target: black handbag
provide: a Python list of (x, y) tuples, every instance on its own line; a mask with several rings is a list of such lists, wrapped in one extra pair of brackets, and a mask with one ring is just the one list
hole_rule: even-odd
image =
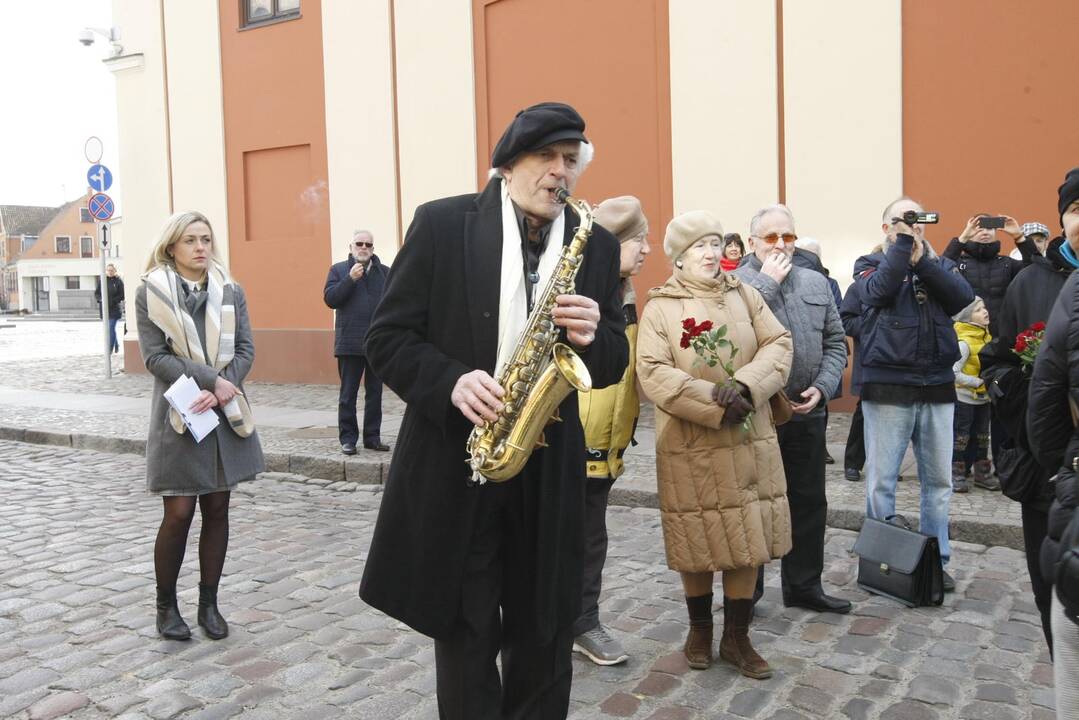
[[(853, 550), (859, 557), (858, 586), (869, 592), (894, 599), (910, 607), (941, 605), (943, 601), (943, 573), (938, 538), (920, 533), (898, 524), (866, 518)], [(898, 516), (892, 520), (906, 523), (905, 519)]]

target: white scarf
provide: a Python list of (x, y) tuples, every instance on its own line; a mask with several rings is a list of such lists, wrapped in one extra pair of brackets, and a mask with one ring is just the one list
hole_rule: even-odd
[[(147, 316), (168, 338), (172, 352), (181, 357), (211, 366), (217, 371), (225, 367), (234, 359), (235, 305), (223, 303), (224, 286), (234, 284), (226, 269), (217, 263), (211, 263), (207, 276), (207, 298), (204, 317), (205, 323), (206, 349), (204, 353), (194, 320), (185, 306), (179, 284), (185, 282), (170, 266), (160, 265), (142, 276), (146, 286)], [(241, 437), (249, 437), (254, 430), (254, 422), (247, 399), (239, 393), (222, 408), (233, 431)], [(182, 434), (186, 429), (180, 415), (170, 407), (170, 424), (177, 433)]]
[[(511, 357), (528, 319), (528, 306), (523, 271), (522, 239), (516, 213), (504, 180), (501, 187), (502, 200), (502, 237), (503, 241), (500, 286), (498, 350), (494, 377), (498, 378)], [(553, 221), (549, 230), (547, 245), (540, 259), (538, 270), (539, 280), (534, 286), (534, 297), (537, 301), (547, 284), (562, 252), (565, 219), (564, 211)]]

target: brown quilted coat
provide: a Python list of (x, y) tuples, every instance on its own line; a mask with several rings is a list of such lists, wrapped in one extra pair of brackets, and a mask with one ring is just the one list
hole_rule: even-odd
[[(778, 322), (757, 290), (726, 274), (703, 283), (676, 272), (663, 287), (651, 290), (639, 326), (637, 369), (644, 392), (656, 405), (656, 454), (658, 490), (668, 567), (679, 572), (717, 571), (759, 566), (787, 553), (791, 546), (790, 514), (786, 496), (786, 482), (768, 398), (784, 387), (793, 357), (790, 333)], [(721, 425), (724, 410), (712, 400), (712, 386), (727, 377), (721, 367), (696, 363), (694, 350), (680, 348), (683, 319), (691, 317), (727, 326), (727, 336), (739, 348), (734, 360), (735, 378), (749, 388), (755, 410), (748, 433), (739, 426)]]

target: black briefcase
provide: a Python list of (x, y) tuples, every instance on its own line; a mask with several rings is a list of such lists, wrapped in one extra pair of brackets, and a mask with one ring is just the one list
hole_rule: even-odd
[[(853, 550), (859, 557), (858, 586), (869, 592), (894, 599), (910, 607), (941, 605), (943, 601), (943, 574), (938, 540), (932, 536), (925, 535), (898, 524), (866, 518)], [(906, 522), (901, 518), (894, 518), (901, 522)]]

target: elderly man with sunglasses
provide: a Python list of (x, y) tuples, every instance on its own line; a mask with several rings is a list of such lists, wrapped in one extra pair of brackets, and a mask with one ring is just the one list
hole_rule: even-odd
[(353, 235), (347, 259), (331, 266), (324, 289), (324, 302), (335, 311), (335, 352), (341, 382), (338, 411), (339, 438), (344, 455), (354, 455), (360, 437), (357, 419), (357, 396), (361, 379), (364, 383), (365, 397), (363, 429), (363, 447), (377, 451), (389, 451), (389, 446), (381, 442), (380, 432), (382, 413), (382, 383), (366, 361), (365, 340), (372, 316), (382, 297), (389, 270), (374, 253), (373, 235), (367, 230), (356, 230)]
[[(785, 390), (795, 409), (791, 421), (776, 429), (788, 487), (787, 492), (791, 513), (793, 550), (782, 559), (781, 578), (784, 604), (822, 612), (849, 613), (851, 602), (825, 594), (822, 584), (827, 501), (825, 490), (826, 404), (838, 391), (846, 361), (845, 333), (825, 275), (792, 264), (796, 238), (793, 215), (785, 205), (772, 205), (759, 210), (750, 222), (750, 248), (752, 253), (733, 274), (759, 291), (780, 323), (791, 332), (795, 350), (790, 374)], [(755, 598), (759, 598), (763, 588), (763, 567)]]

